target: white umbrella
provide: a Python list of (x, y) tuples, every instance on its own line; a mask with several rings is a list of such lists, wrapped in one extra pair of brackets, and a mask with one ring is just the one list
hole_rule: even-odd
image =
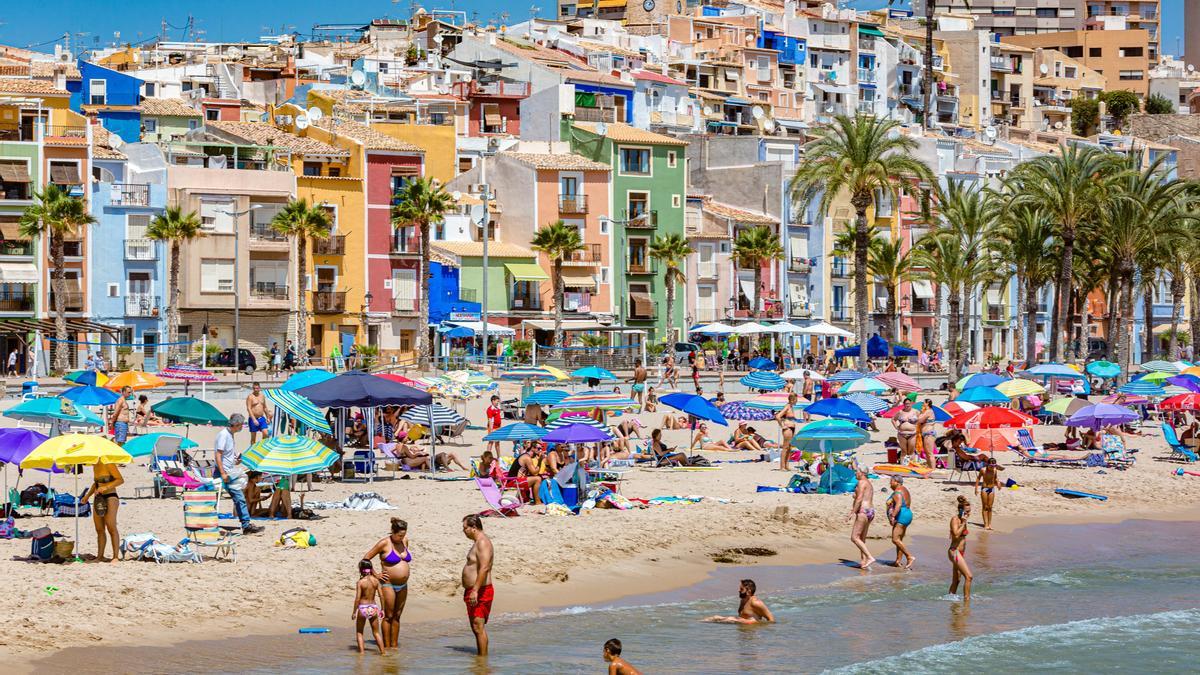
[(749, 335), (771, 333), (775, 332), (770, 328), (761, 324), (752, 322), (740, 325), (733, 328), (732, 332), (737, 335)]
[(690, 332), (708, 335), (724, 335), (734, 332), (734, 328), (725, 324), (716, 321), (701, 328)]
[(804, 327), (788, 322), (782, 322), (771, 326), (771, 330), (776, 333), (794, 333), (803, 331)]
[(813, 381), (822, 381), (826, 378), (813, 369), (798, 368), (783, 372), (779, 376), (786, 380), (802, 380), (806, 372)]
[(828, 336), (850, 338), (854, 337), (853, 333), (837, 327), (824, 321), (821, 321), (815, 324), (802, 328), (798, 333), (809, 335)]

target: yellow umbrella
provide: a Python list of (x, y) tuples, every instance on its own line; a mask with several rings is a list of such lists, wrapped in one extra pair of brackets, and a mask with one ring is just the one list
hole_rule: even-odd
[(571, 379), (569, 374), (562, 370), (553, 366), (543, 365), (541, 367), (554, 376), (557, 381), (565, 381)]
[(1030, 380), (1017, 378), (1005, 381), (997, 385), (996, 389), (1006, 396), (1013, 397), (1026, 396), (1044, 393), (1045, 389), (1043, 386)]
[(164, 386), (165, 382), (156, 375), (140, 371), (134, 370), (121, 373), (111, 378), (104, 386), (109, 389), (119, 391), (127, 386), (135, 390), (151, 389)]
[(1195, 376), (1200, 377), (1200, 366), (1192, 366), (1182, 371), (1182, 375), (1191, 375)]

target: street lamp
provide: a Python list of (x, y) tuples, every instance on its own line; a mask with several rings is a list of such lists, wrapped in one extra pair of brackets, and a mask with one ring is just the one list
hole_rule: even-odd
[(248, 209), (241, 211), (220, 211), (220, 213), (234, 217), (234, 233), (235, 237), (234, 256), (234, 314), (233, 363), (235, 374), (240, 372), (240, 267), (240, 217), (266, 206), (261, 204), (252, 206)]
[(368, 346), (372, 346), (369, 329), (367, 321), (367, 317), (370, 311), (373, 298), (373, 294), (368, 290), (364, 296), (364, 302), (361, 308), (361, 323), (366, 334), (367, 344)]

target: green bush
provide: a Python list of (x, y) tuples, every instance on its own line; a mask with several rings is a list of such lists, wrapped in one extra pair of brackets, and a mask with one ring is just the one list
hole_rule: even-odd
[(1125, 122), (1131, 113), (1136, 112), (1140, 109), (1140, 98), (1132, 92), (1127, 90), (1116, 90), (1102, 93), (1100, 98), (1106, 105), (1107, 113), (1112, 116), (1117, 127), (1123, 127)]
[(1075, 97), (1071, 102), (1071, 129), (1073, 134), (1086, 137), (1092, 135), (1099, 126), (1099, 104), (1097, 100)]
[(1158, 94), (1154, 94), (1147, 99), (1145, 106), (1145, 113), (1154, 115), (1163, 114), (1174, 114), (1176, 111), (1176, 107), (1171, 100), (1164, 96)]

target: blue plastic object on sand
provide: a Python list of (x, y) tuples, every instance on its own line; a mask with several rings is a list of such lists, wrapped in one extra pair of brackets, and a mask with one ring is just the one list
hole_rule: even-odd
[(1057, 488), (1054, 493), (1073, 498), (1089, 498), (1101, 501), (1105, 501), (1109, 498), (1107, 496), (1062, 488)]
[(298, 632), (301, 634), (324, 634), (330, 632), (330, 628), (320, 627), (303, 627), (305, 628), (300, 628)]

